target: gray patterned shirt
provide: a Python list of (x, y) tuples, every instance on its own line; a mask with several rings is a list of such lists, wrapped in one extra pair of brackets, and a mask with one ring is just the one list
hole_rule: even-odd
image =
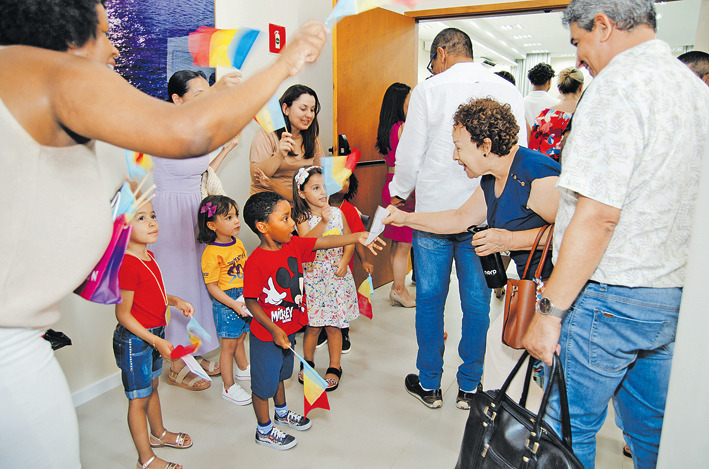
[(561, 193), (554, 237), (554, 263), (557, 257), (564, 233), (573, 216), (579, 194), (621, 210), (621, 215), (609, 244), (591, 279), (603, 283), (633, 287), (669, 288), (683, 286), (695, 203), (703, 158), (709, 157), (709, 88), (683, 64), (673, 57), (667, 43), (654, 39), (620, 53), (597, 75), (583, 96), (573, 118), (573, 127), (563, 151), (562, 170), (557, 186)]

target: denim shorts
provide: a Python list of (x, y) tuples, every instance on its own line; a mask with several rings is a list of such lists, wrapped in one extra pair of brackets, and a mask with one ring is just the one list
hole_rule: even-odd
[[(288, 380), (292, 375), (294, 367), (294, 356), (292, 350), (279, 348), (273, 341), (262, 341), (258, 339), (251, 332), (250, 339), (251, 391), (258, 397), (265, 400), (275, 396), (280, 381)], [(294, 348), (296, 346), (295, 334), (290, 334), (288, 338)]]
[[(244, 333), (250, 331), (249, 322), (250, 318), (243, 318), (232, 309), (215, 299), (214, 298), (212, 308), (217, 334), (221, 338), (238, 338)], [(244, 288), (233, 288), (223, 291), (226, 295), (235, 300), (241, 296)]]
[[(138, 337), (123, 326), (118, 324), (114, 332), (113, 343), (114, 354), (117, 366), (121, 369), (121, 375), (125, 393), (129, 400), (148, 397), (152, 392), (152, 381), (161, 375), (163, 360), (158, 350), (154, 349), (151, 344)], [(157, 337), (164, 338), (164, 326), (146, 329)]]

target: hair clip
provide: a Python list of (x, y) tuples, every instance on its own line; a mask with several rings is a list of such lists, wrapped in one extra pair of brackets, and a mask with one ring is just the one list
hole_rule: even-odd
[(309, 171), (313, 168), (317, 168), (317, 166), (310, 166), (306, 167), (301, 167), (296, 174), (294, 179), (297, 185), (297, 189), (301, 189), (305, 181), (310, 174)]
[(200, 209), (200, 213), (207, 213), (207, 217), (210, 218), (215, 214), (217, 210), (217, 206), (211, 203), (212, 202), (208, 202)]

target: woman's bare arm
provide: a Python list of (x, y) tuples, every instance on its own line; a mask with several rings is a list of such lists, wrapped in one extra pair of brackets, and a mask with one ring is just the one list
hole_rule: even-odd
[(447, 234), (464, 232), (469, 226), (482, 223), (486, 218), (487, 208), (482, 190), (479, 186), (468, 200), (458, 209), (427, 213), (415, 212), (410, 213), (402, 211), (392, 205), (386, 208), (392, 213), (382, 221), (386, 224), (391, 224), (395, 226), (408, 226), (415, 229), (432, 233)]
[[(327, 38), (325, 27), (321, 22), (307, 22), (276, 61), (238, 86), (225, 86), (206, 94), (200, 99), (178, 106), (153, 98), (135, 89), (117, 74), (99, 63), (69, 54), (28, 47), (12, 46), (17, 51), (3, 56), (2, 65), (24, 76), (37, 73), (30, 82), (43, 94), (38, 98), (46, 107), (44, 114), (51, 113), (57, 129), (64, 128), (84, 137), (105, 141), (117, 146), (162, 157), (175, 158), (203, 155), (225, 143), (240, 131), (275, 92), (284, 79), (297, 73), (308, 63), (316, 60)], [(42, 120), (43, 116), (34, 115), (20, 106), (18, 121), (32, 133), (33, 120)], [(18, 91), (30, 94), (20, 83)]]

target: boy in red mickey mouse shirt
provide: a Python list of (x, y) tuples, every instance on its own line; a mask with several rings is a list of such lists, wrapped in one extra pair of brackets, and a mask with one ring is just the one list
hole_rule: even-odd
[[(312, 261), (316, 250), (343, 246), (359, 242), (365, 244), (368, 233), (354, 233), (347, 235), (312, 238), (303, 238), (292, 235), (296, 224), (291, 217), (290, 202), (274, 192), (263, 192), (252, 195), (244, 206), (244, 221), (260, 238), (261, 244), (247, 260), (244, 270), (244, 296), (247, 308), (253, 315), (250, 334), (251, 383), (253, 406), (257, 419), (256, 443), (284, 451), (295, 446), (297, 442), (294, 437), (275, 428), (269, 418), (269, 398), (273, 398), (275, 408), (274, 423), (288, 426), (301, 432), (311, 427), (311, 420), (287, 409), (284, 380), (290, 378), (293, 372), (294, 355), (289, 349), (295, 341), (294, 333), (307, 323), (302, 276), (302, 263)], [(374, 242), (368, 248), (376, 255), (375, 248), (383, 249)], [(384, 242), (377, 238), (382, 246)]]

